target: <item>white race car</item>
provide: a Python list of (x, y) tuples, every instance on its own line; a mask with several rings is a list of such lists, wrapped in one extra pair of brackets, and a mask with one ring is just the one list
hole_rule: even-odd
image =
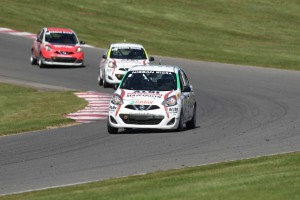
[(109, 47), (105, 52), (102, 57), (99, 67), (98, 80), (98, 84), (103, 86), (104, 88), (108, 87), (112, 84), (116, 88), (122, 79), (125, 73), (132, 67), (136, 65), (149, 65), (150, 61), (154, 61), (154, 57), (148, 57), (147, 53), (143, 46), (139, 44), (123, 43), (112, 43)]
[(110, 102), (107, 126), (108, 132), (111, 134), (117, 133), (119, 128), (132, 129), (132, 128), (169, 129), (176, 129), (180, 131), (184, 129), (184, 125), (188, 128), (195, 128), (196, 124), (196, 102), (193, 88), (188, 79), (183, 69), (175, 66), (170, 66), (150, 65), (148, 66), (135, 66), (127, 72), (124, 78), (113, 95)]

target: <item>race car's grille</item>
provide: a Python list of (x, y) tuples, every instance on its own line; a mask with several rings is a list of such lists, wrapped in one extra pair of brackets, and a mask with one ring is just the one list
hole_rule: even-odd
[(125, 106), (125, 108), (133, 110), (152, 110), (159, 109), (159, 106), (155, 105), (129, 105)]
[(160, 123), (163, 120), (164, 116), (158, 115), (143, 115), (123, 114), (119, 114), (120, 118), (122, 119), (124, 123), (129, 124), (146, 125), (156, 125)]
[(56, 54), (65, 55), (69, 55), (74, 54), (74, 52), (62, 51), (55, 51)]
[(55, 62), (61, 62), (74, 63), (76, 60), (76, 58), (72, 58), (60, 57), (52, 57), (52, 60)]

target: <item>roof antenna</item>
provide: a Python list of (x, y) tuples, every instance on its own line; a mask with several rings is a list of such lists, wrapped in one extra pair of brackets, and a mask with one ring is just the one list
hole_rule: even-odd
[(162, 63), (162, 59), (160, 59), (159, 64), (159, 65), (163, 65), (160, 63)]

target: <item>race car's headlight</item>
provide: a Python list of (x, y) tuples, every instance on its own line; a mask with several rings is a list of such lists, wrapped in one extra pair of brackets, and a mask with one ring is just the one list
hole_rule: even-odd
[(123, 104), (123, 101), (120, 95), (116, 94), (115, 94), (112, 96), (111, 103), (115, 105), (119, 105)]
[(112, 68), (116, 67), (116, 64), (112, 61), (111, 60), (108, 64), (108, 67)]
[(169, 97), (161, 103), (163, 104), (161, 105), (167, 106), (165, 107), (169, 107), (172, 106), (177, 105), (177, 99), (175, 95), (174, 95), (170, 97)]
[(78, 53), (82, 52), (82, 48), (80, 47), (79, 46), (76, 50), (77, 54)]
[(52, 51), (52, 48), (50, 46), (46, 45), (45, 46), (45, 50), (48, 51)]

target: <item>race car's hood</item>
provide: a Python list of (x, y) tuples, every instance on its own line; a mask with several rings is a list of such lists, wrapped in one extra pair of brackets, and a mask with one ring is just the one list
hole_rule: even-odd
[(177, 92), (173, 90), (169, 91), (142, 91), (136, 90), (138, 91), (132, 90), (119, 89), (115, 92), (117, 93), (122, 97), (124, 104), (141, 105), (160, 105), (164, 100), (173, 95), (176, 95)]
[(146, 60), (139, 60), (123, 59), (113, 59), (113, 60), (119, 69), (120, 68), (130, 68), (136, 65), (144, 65), (148, 64), (148, 61)]

